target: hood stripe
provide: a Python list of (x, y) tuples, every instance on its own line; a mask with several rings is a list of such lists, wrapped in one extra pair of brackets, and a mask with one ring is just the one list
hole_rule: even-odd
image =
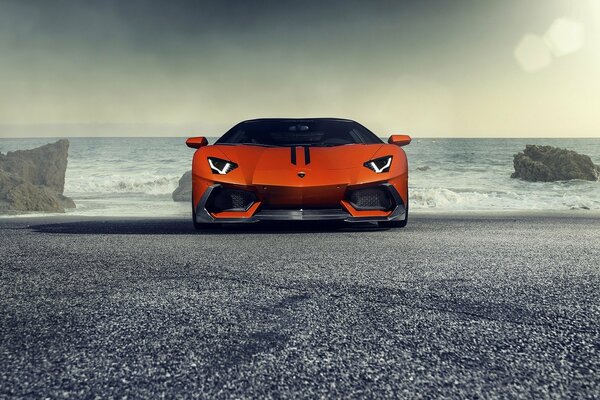
[(306, 165), (310, 164), (311, 160), (310, 159), (310, 150), (309, 146), (305, 146), (304, 149), (305, 165)]
[(291, 151), (291, 163), (295, 165), (296, 165), (296, 147), (294, 146), (292, 146), (290, 147)]

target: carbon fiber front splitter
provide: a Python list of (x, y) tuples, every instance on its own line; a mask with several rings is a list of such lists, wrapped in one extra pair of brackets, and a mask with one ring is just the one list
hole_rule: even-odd
[(356, 222), (368, 222), (401, 221), (406, 219), (406, 210), (400, 196), (392, 184), (385, 183), (378, 186), (384, 186), (391, 194), (395, 203), (395, 207), (389, 215), (384, 217), (356, 217), (341, 208), (336, 209), (264, 209), (257, 211), (253, 216), (246, 218), (216, 218), (206, 209), (206, 205), (213, 191), (222, 185), (216, 184), (207, 188), (199, 202), (195, 212), (196, 223), (253, 223), (263, 221), (333, 221)]

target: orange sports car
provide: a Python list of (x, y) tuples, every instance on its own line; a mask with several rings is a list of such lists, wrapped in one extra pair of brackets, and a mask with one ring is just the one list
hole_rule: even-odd
[(374, 221), (385, 227), (404, 227), (408, 219), (408, 167), (406, 154), (401, 147), (410, 143), (411, 137), (404, 135), (392, 135), (386, 144), (373, 133), (355, 121), (330, 118), (308, 119), (259, 119), (244, 121), (234, 126), (211, 146), (205, 137), (187, 138), (186, 145), (196, 149), (192, 165), (192, 206), (194, 226), (199, 230), (222, 223), (251, 223), (260, 221), (333, 220), (352, 222)]

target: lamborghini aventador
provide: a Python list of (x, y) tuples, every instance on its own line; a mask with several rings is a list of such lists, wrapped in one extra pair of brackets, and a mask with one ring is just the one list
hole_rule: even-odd
[(187, 138), (186, 145), (196, 149), (192, 163), (192, 210), (194, 227), (201, 229), (223, 223), (252, 223), (260, 221), (335, 220), (350, 222), (373, 221), (384, 227), (404, 227), (408, 220), (408, 166), (406, 154), (401, 147), (410, 143), (411, 139), (408, 135), (391, 135), (387, 144), (359, 123), (350, 120), (329, 118), (308, 119), (259, 119), (244, 121), (234, 126), (211, 146), (205, 137)]

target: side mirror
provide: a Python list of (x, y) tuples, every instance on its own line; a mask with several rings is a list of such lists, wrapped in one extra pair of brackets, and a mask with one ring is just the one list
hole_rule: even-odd
[(208, 145), (208, 140), (204, 137), (191, 137), (186, 140), (186, 144), (188, 147), (197, 149)]
[(400, 146), (404, 146), (410, 144), (411, 142), (411, 137), (407, 135), (391, 135), (388, 140), (388, 143)]

